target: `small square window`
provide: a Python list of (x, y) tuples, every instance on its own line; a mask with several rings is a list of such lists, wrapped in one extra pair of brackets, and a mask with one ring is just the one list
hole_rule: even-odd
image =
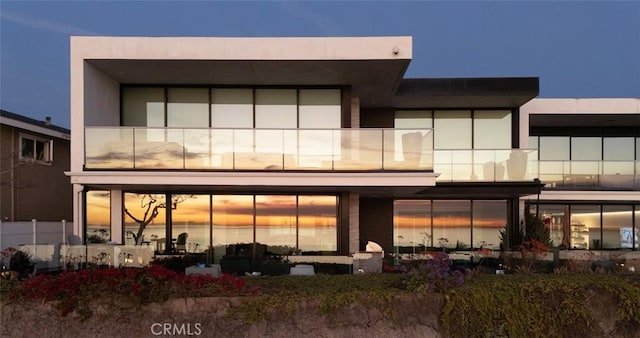
[(40, 138), (25, 135), (21, 135), (20, 150), (20, 160), (29, 161), (34, 161), (46, 163), (50, 163), (52, 160), (52, 140), (48, 140)]

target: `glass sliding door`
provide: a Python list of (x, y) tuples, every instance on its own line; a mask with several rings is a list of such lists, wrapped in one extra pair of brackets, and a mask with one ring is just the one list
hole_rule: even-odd
[(462, 250), (471, 248), (471, 215), (470, 200), (433, 200), (433, 240), (435, 246), (441, 248), (458, 249)]
[(298, 250), (304, 252), (311, 252), (337, 255), (337, 196), (300, 195), (298, 198)]
[(210, 246), (210, 236), (211, 232), (210, 219), (211, 212), (210, 209), (210, 195), (172, 195), (173, 209), (171, 214), (172, 220), (171, 224), (172, 228), (172, 242), (174, 251), (186, 253), (196, 253), (205, 251)]
[(105, 243), (112, 240), (111, 236), (110, 215), (110, 192), (108, 191), (93, 190), (86, 193), (86, 234), (85, 232), (86, 243)]
[(602, 217), (603, 221), (602, 228), (602, 248), (608, 249), (631, 248), (633, 240), (631, 236), (633, 229), (633, 222), (632, 205), (603, 205)]
[(246, 250), (247, 247), (252, 247), (254, 240), (254, 195), (212, 195), (213, 215), (213, 232), (214, 260), (217, 264), (222, 257), (228, 254), (231, 255), (240, 254), (240, 252), (233, 252), (227, 250), (228, 246), (235, 245), (243, 245), (244, 249), (238, 248), (238, 250)]
[(125, 214), (124, 218), (125, 244), (132, 245), (140, 244), (152, 241), (162, 243), (157, 249), (162, 252), (167, 248), (163, 244), (167, 242), (163, 240), (166, 236), (166, 200), (164, 194), (148, 194), (124, 193), (124, 202)]
[(165, 88), (157, 87), (127, 87), (122, 89), (122, 126), (157, 127), (165, 127)]
[(394, 203), (394, 236), (393, 240), (395, 249), (395, 253), (406, 254), (423, 253), (433, 246), (431, 220), (431, 200), (396, 200)]
[(474, 248), (485, 248), (493, 250), (500, 250), (500, 231), (506, 228), (507, 220), (507, 204), (505, 200), (473, 200), (473, 220), (472, 235)]
[(268, 253), (273, 254), (287, 254), (296, 250), (297, 244), (297, 225), (296, 196), (270, 195), (256, 195), (255, 204), (256, 257), (259, 258)]

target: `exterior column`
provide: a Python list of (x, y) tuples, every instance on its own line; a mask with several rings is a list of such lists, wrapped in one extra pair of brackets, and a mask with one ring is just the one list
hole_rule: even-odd
[(123, 244), (123, 212), (123, 195), (121, 190), (110, 190), (110, 207), (111, 241), (112, 241), (118, 244)]
[(73, 234), (78, 236), (84, 239), (84, 235), (83, 231), (84, 227), (83, 207), (84, 205), (83, 192), (84, 186), (77, 184), (73, 184)]
[(359, 209), (360, 201), (359, 194), (355, 193), (350, 193), (349, 196), (349, 254), (359, 252), (360, 235), (360, 226), (359, 217), (360, 213)]
[(351, 128), (359, 128), (360, 126), (360, 99), (357, 97), (352, 97), (351, 102)]

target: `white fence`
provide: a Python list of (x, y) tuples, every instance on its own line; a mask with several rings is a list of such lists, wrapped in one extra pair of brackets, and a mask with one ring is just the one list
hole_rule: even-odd
[(0, 249), (4, 249), (10, 247), (16, 248), (21, 245), (65, 244), (67, 236), (73, 233), (73, 222), (69, 222), (62, 220), (57, 222), (43, 221), (39, 221), (35, 220), (23, 222), (4, 222), (0, 221)]
[(91, 263), (112, 266), (146, 266), (153, 259), (153, 249), (149, 246), (134, 246), (101, 244), (79, 245), (75, 243), (68, 243), (68, 235), (73, 235), (73, 223), (63, 220), (59, 222), (45, 222), (34, 220), (30, 222), (0, 222), (0, 250), (13, 247), (29, 254), (36, 261), (35, 270), (48, 269), (59, 269), (67, 267), (71, 268), (80, 263)]

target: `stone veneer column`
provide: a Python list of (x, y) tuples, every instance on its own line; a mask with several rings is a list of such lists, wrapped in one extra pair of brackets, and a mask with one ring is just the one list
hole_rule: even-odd
[(119, 244), (123, 244), (122, 240), (123, 238), (123, 220), (122, 211), (124, 207), (123, 202), (123, 197), (122, 190), (111, 190), (110, 193), (111, 215), (110, 213), (111, 221), (111, 241)]
[(360, 231), (359, 226), (359, 194), (355, 193), (350, 193), (349, 196), (349, 253), (355, 253), (360, 251), (359, 248), (360, 241), (359, 238)]
[(358, 97), (352, 97), (351, 102), (351, 128), (359, 128), (360, 126), (360, 101)]

